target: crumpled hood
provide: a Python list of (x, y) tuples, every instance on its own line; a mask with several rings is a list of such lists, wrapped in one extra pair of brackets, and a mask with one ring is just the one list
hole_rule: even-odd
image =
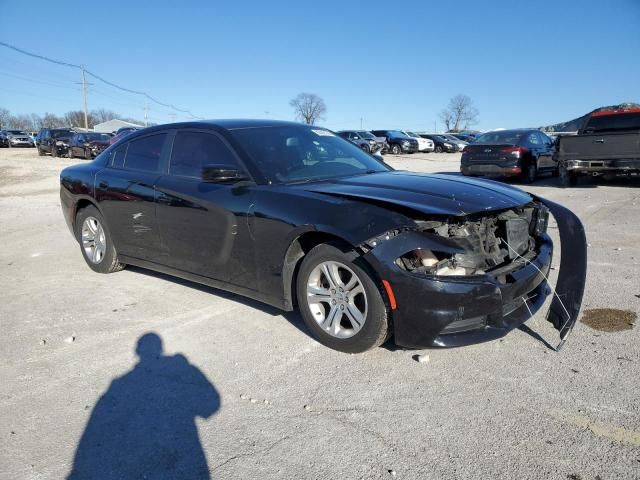
[(318, 183), (296, 185), (295, 188), (300, 188), (307, 191), (357, 200), (371, 201), (408, 208), (426, 214), (460, 216), (492, 210), (501, 210), (523, 205), (534, 200), (530, 195), (516, 188), (493, 181), (471, 179), (466, 177), (440, 174), (426, 174), (402, 171), (392, 171), (344, 178)]

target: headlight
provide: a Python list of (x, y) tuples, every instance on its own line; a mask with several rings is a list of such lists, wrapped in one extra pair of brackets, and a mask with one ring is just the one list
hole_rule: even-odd
[(452, 144), (448, 143), (446, 143), (442, 144), (446, 147), (451, 148), (452, 146)]
[(440, 252), (436, 252), (426, 249), (418, 249), (407, 253), (396, 259), (396, 264), (401, 268), (408, 271), (438, 276), (462, 276), (481, 275), (485, 273), (483, 270), (460, 265), (460, 259), (464, 264), (464, 256), (458, 260), (455, 255)]
[(408, 147), (410, 144), (410, 142), (405, 140), (406, 141), (402, 141), (402, 145), (406, 147)]

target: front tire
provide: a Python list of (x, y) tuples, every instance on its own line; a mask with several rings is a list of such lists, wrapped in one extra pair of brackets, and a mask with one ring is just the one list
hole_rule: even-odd
[(397, 155), (401, 154), (402, 152), (402, 148), (397, 144), (393, 144), (391, 147), (391, 153)]
[(437, 153), (441, 153), (443, 152), (443, 148), (440, 146), (436, 146), (435, 148), (435, 152)]
[(39, 146), (37, 148), (37, 152), (39, 156), (44, 156), (45, 154)]
[(296, 291), (298, 307), (305, 323), (315, 339), (324, 345), (336, 350), (349, 353), (359, 353), (381, 345), (388, 338), (389, 328), (387, 309), (380, 289), (370, 272), (370, 267), (362, 262), (358, 254), (351, 250), (345, 250), (333, 244), (321, 244), (312, 249), (303, 259), (296, 280)]
[(51, 157), (57, 157), (57, 150), (55, 145), (52, 145), (51, 148)]
[(77, 213), (75, 226), (76, 230), (76, 237), (80, 245), (82, 254), (86, 262), (91, 269), (99, 273), (112, 273), (122, 270), (126, 265), (119, 262), (117, 253), (104, 219), (100, 212), (93, 206), (88, 206)]

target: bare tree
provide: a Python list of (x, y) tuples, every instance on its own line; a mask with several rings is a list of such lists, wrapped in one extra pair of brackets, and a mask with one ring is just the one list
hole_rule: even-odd
[(95, 110), (93, 110), (89, 113), (94, 120), (96, 124), (105, 122), (111, 120), (118, 118), (117, 114), (112, 111), (102, 108)]
[(8, 125), (8, 121), (11, 115), (9, 110), (4, 108), (0, 108), (0, 129), (7, 128)]
[(21, 130), (31, 130), (32, 122), (30, 116), (23, 114), (18, 114), (20, 115), (11, 116), (8, 122), (12, 129)]
[(58, 128), (68, 126), (64, 119), (54, 114), (48, 112), (43, 115), (42, 121), (42, 128)]
[[(74, 128), (85, 128), (84, 113), (85, 112), (78, 110), (75, 111), (69, 111), (64, 115), (64, 119), (67, 125)], [(93, 112), (90, 112), (87, 117), (88, 128), (92, 128), (97, 123), (93, 116)]]
[(477, 123), (477, 119), (479, 112), (473, 105), (471, 98), (466, 95), (461, 94), (452, 98), (449, 102), (448, 106), (440, 114), (441, 120), (445, 123), (447, 130), (459, 131)]
[(33, 131), (38, 131), (41, 127), (42, 129), (42, 117), (39, 115), (35, 113), (31, 113), (30, 115), (32, 126), (33, 127), (31, 127)]
[(323, 120), (326, 113), (326, 106), (322, 98), (314, 94), (308, 93), (300, 93), (295, 98), (290, 101), (290, 105), (294, 110), (296, 118), (305, 123), (311, 125), (315, 124), (319, 120)]

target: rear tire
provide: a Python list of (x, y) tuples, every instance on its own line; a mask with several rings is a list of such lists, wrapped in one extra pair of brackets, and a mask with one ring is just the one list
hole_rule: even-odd
[(74, 158), (73, 152), (71, 147), (69, 147), (67, 153), (67, 158), (71, 159)]
[(361, 149), (367, 153), (371, 153), (371, 149), (369, 145), (363, 144), (361, 148), (363, 148)]
[(522, 178), (523, 182), (529, 184), (534, 183), (537, 177), (537, 163), (535, 159), (533, 159), (529, 162), (528, 162), (523, 174)]
[(37, 150), (37, 152), (39, 156), (44, 156), (45, 154), (38, 145)]
[(305, 323), (316, 340), (329, 348), (348, 353), (359, 353), (381, 345), (387, 340), (390, 331), (386, 306), (380, 289), (375, 278), (370, 272), (370, 267), (366, 265), (355, 251), (339, 248), (337, 244), (321, 244), (312, 249), (303, 259), (296, 280), (296, 292), (298, 308)]
[(126, 265), (120, 262), (108, 228), (101, 213), (93, 206), (88, 206), (77, 212), (75, 228), (76, 232), (76, 237), (79, 243), (82, 254), (88, 266), (97, 273), (112, 273), (122, 270)]
[(561, 186), (565, 188), (576, 186), (578, 181), (577, 176), (575, 173), (568, 171), (564, 165), (560, 163), (559, 170), (559, 174)]
[(51, 148), (51, 157), (57, 157), (57, 150), (55, 145), (52, 145)]

